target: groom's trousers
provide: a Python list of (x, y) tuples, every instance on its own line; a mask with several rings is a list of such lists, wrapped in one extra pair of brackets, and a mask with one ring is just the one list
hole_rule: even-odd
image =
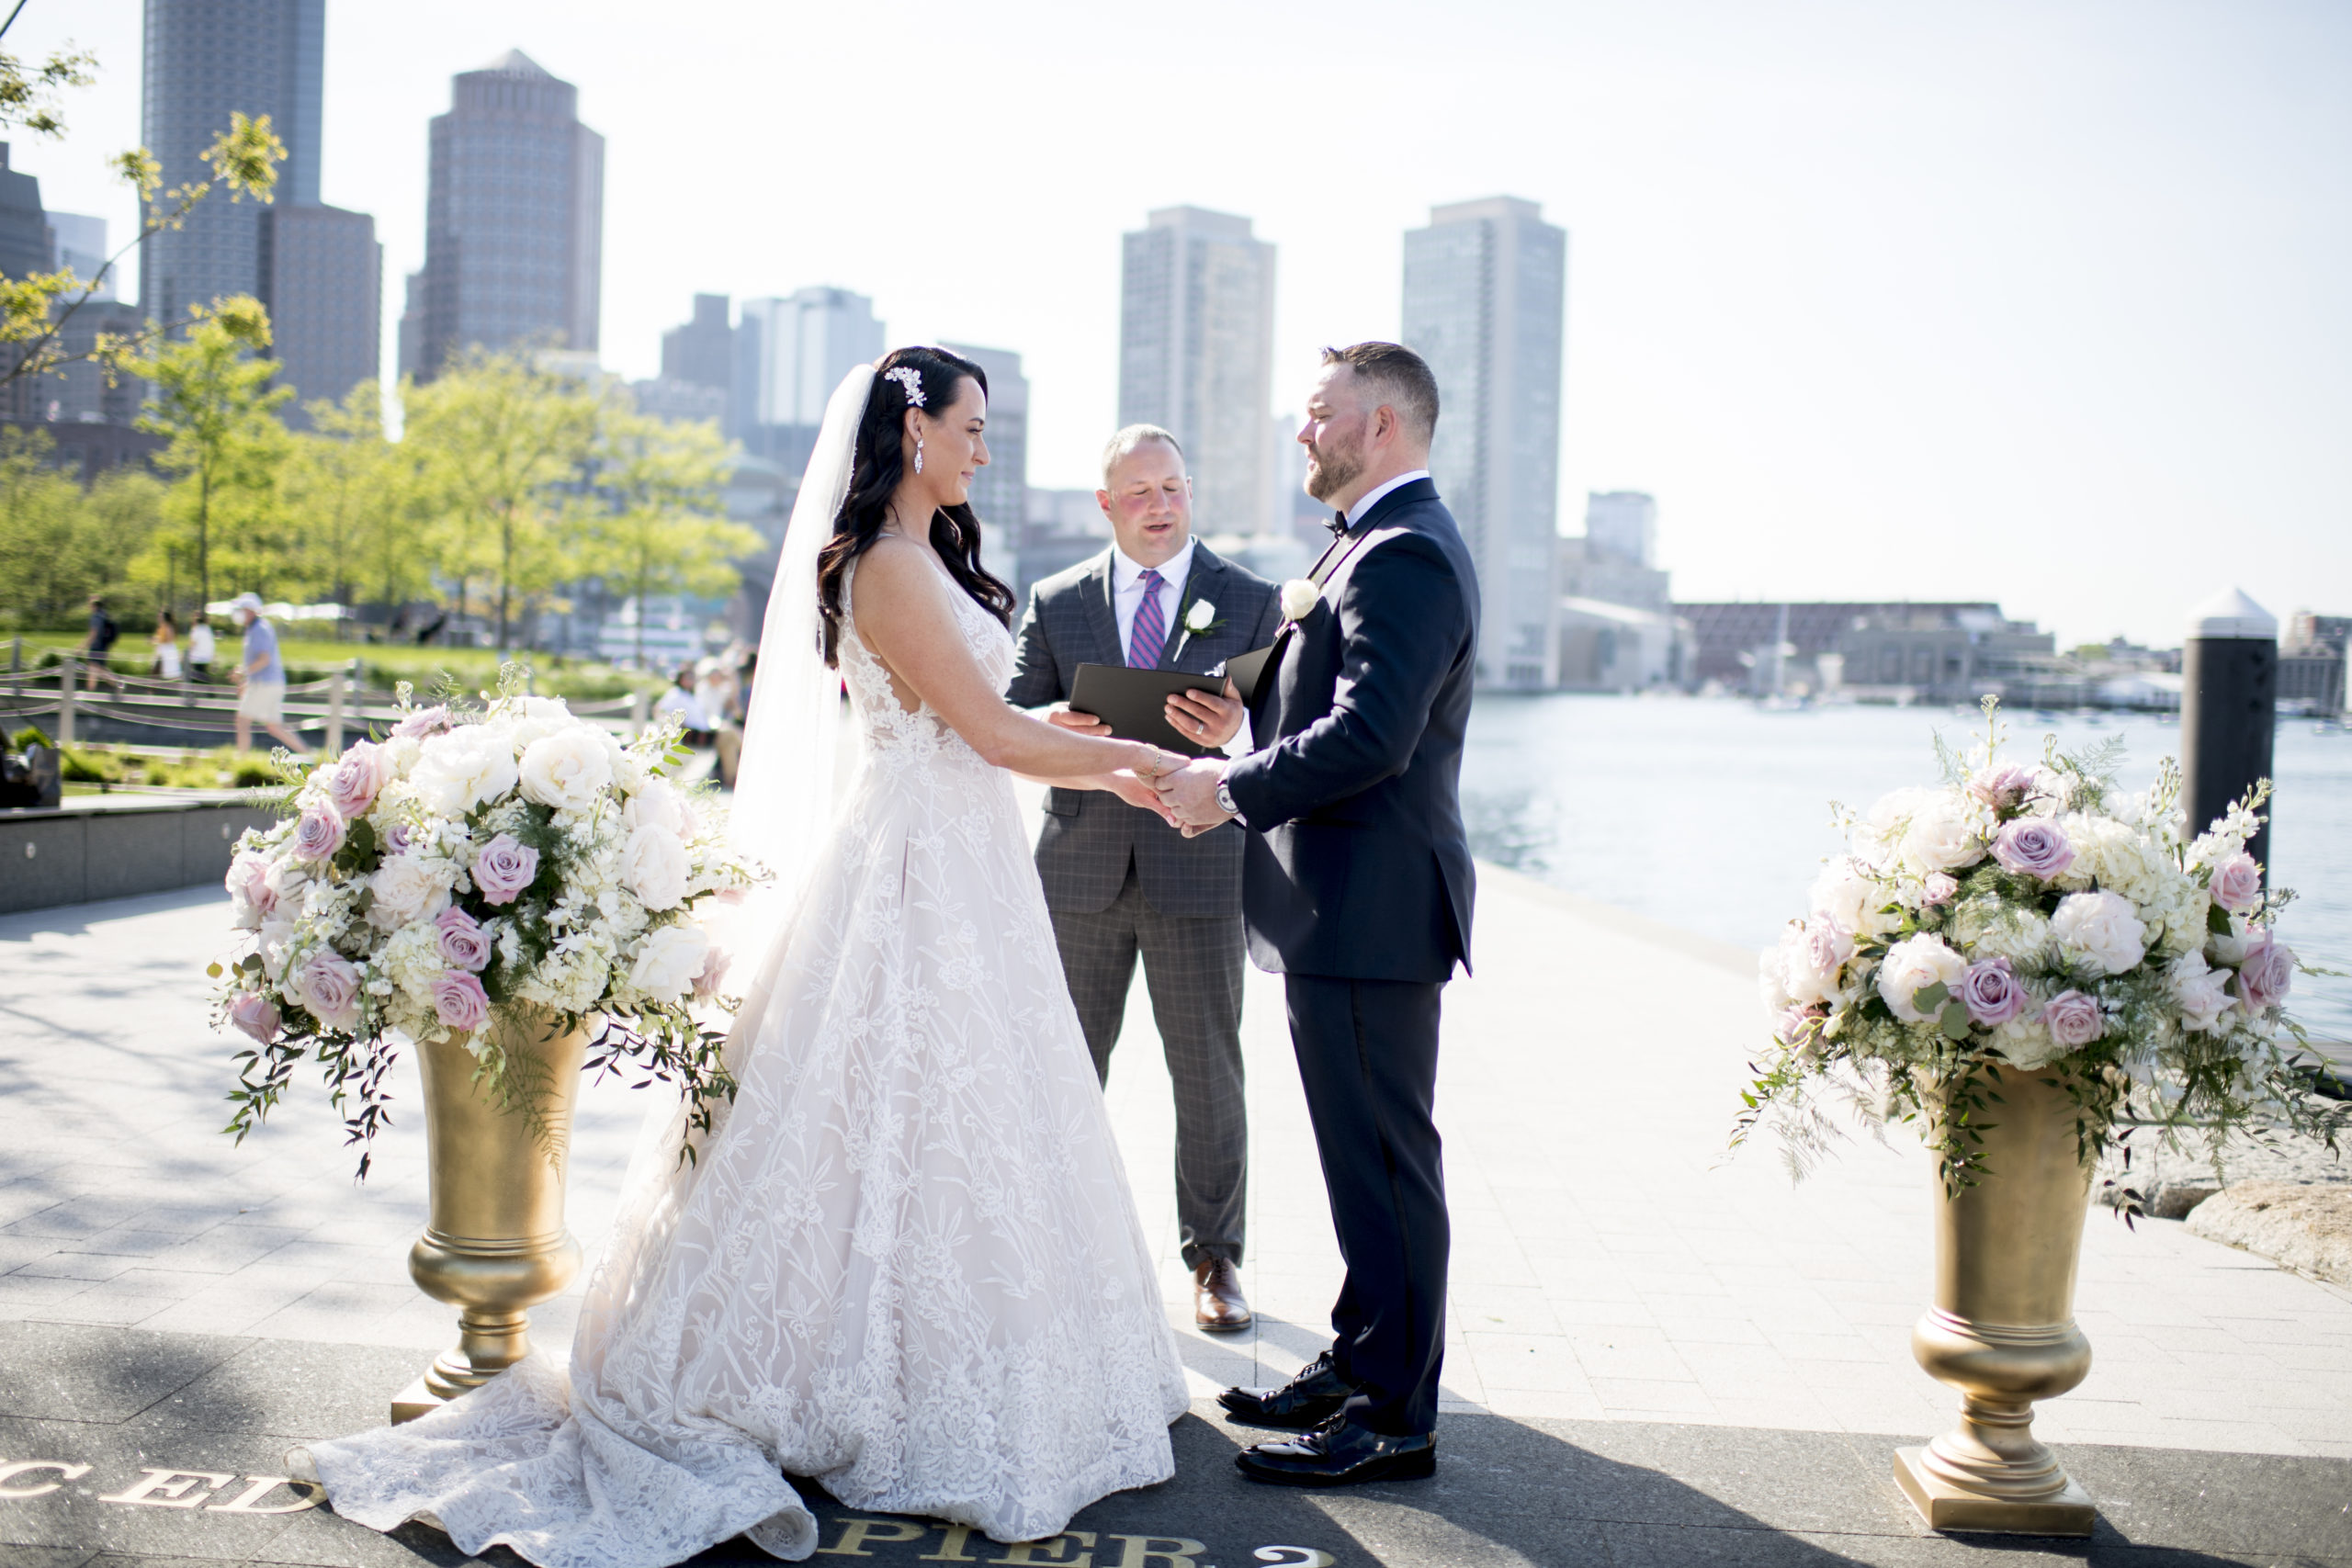
[(1294, 975), (1284, 976), (1289, 1021), (1346, 1273), (1333, 1314), (1335, 1371), (1358, 1388), (1343, 1408), (1350, 1419), (1388, 1436), (1429, 1433), (1436, 1425), (1450, 1235), (1434, 1105), (1442, 984)]

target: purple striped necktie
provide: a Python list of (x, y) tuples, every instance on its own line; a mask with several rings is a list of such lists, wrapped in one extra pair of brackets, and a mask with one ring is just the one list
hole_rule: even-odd
[(1156, 668), (1165, 643), (1166, 625), (1159, 596), (1165, 581), (1155, 570), (1147, 569), (1141, 575), (1142, 595), (1133, 618), (1127, 659), (1128, 667), (1148, 669)]

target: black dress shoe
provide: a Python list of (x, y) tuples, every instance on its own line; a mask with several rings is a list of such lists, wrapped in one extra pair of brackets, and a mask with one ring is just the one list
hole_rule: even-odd
[(1331, 1352), (1326, 1350), (1283, 1387), (1267, 1389), (1227, 1388), (1217, 1398), (1229, 1419), (1238, 1424), (1284, 1430), (1307, 1431), (1335, 1416), (1355, 1387), (1333, 1372)]
[(1236, 1456), (1238, 1468), (1250, 1479), (1267, 1483), (1307, 1487), (1344, 1486), (1382, 1481), (1428, 1478), (1435, 1472), (1434, 1434), (1391, 1437), (1337, 1417), (1313, 1430), (1292, 1438), (1252, 1445)]

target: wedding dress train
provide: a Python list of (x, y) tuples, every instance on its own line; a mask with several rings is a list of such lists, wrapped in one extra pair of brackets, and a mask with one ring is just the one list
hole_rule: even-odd
[[(674, 1562), (741, 1532), (778, 1557), (803, 1559), (817, 1547), (815, 1520), (782, 1472), (808, 1476), (854, 1508), (934, 1516), (1009, 1541), (1051, 1536), (1089, 1502), (1173, 1474), (1168, 1425), (1188, 1407), (1185, 1382), (1107, 1115), (1068, 992), (1008, 774), (986, 764), (927, 707), (906, 711), (843, 614), (840, 657), (862, 748), (847, 806), (802, 904), (754, 976), (730, 1046), (741, 1090), (688, 1167), (677, 1167), (677, 1129), (640, 1154), (583, 1306), (570, 1363), (537, 1354), (470, 1395), (410, 1424), (308, 1446), (308, 1465), (340, 1514), (380, 1530), (427, 1517), (470, 1554), (502, 1542), (544, 1568), (608, 1568)], [(955, 615), (989, 681), (1004, 685), (1013, 655), (1006, 629), (958, 591)]]

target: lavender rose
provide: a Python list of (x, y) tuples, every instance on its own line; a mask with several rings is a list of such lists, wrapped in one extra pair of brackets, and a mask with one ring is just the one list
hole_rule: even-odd
[(423, 739), (453, 728), (453, 722), (449, 709), (445, 705), (435, 705), (413, 713), (395, 726), (391, 733), (395, 739)]
[(2293, 953), (2278, 943), (2268, 931), (2263, 931), (2247, 944), (2244, 960), (2237, 972), (2236, 993), (2240, 1002), (2249, 1013), (2259, 1013), (2281, 1004), (2290, 992), (2295, 964)]
[(470, 1032), (481, 1029), (488, 1021), (489, 1000), (480, 980), (472, 974), (453, 970), (445, 972), (433, 985), (432, 993), (437, 1018), (442, 1024), (453, 1030)]
[(295, 989), (305, 1006), (322, 1025), (347, 1032), (356, 1029), (360, 1021), (359, 994), (361, 979), (358, 969), (348, 960), (327, 951), (313, 954), (300, 971)]
[(290, 848), (293, 857), (305, 863), (329, 860), (342, 846), (346, 836), (343, 818), (331, 807), (322, 805), (310, 807), (302, 813), (292, 838)]
[(1957, 992), (1972, 1022), (1988, 1028), (2010, 1022), (2025, 1015), (2030, 1005), (2030, 996), (2012, 970), (2008, 958), (1996, 957), (1971, 964), (1962, 976)]
[(1958, 889), (1958, 882), (1947, 873), (1936, 872), (1924, 878), (1921, 886), (1921, 903), (1923, 907), (1935, 908), (1949, 905), (1955, 898)]
[(2105, 1017), (2096, 999), (2071, 987), (2052, 998), (2042, 1009), (2041, 1021), (2057, 1044), (2070, 1050), (2094, 1043), (2105, 1034)]
[(2035, 778), (2031, 770), (2015, 766), (1998, 767), (1986, 766), (1972, 775), (1967, 787), (1970, 795), (1996, 812), (2014, 811), (2034, 792)]
[(365, 815), (385, 785), (390, 782), (396, 771), (390, 751), (373, 743), (360, 740), (350, 747), (329, 774), (325, 783), (329, 800), (346, 820)]
[(444, 962), (451, 967), (478, 975), (485, 969), (492, 954), (493, 942), (479, 922), (454, 904), (441, 911), (434, 922), (438, 930), (438, 948)]
[(471, 877), (485, 901), (494, 904), (509, 903), (533, 882), (538, 871), (539, 852), (517, 842), (511, 834), (500, 833), (481, 848), (471, 867)]
[(2053, 881), (2074, 863), (2076, 855), (2057, 823), (2044, 818), (2016, 818), (2004, 824), (1996, 835), (1993, 849), (1994, 859), (2014, 874), (2033, 876), (2045, 883)]
[(2211, 880), (2210, 890), (2213, 902), (2232, 913), (2245, 913), (2255, 906), (2260, 896), (2262, 874), (2260, 864), (2246, 853), (2239, 852), (2215, 868)]
[(254, 992), (243, 992), (233, 998), (229, 1010), (229, 1018), (233, 1026), (266, 1046), (278, 1034), (281, 1021), (279, 1011), (266, 998)]

